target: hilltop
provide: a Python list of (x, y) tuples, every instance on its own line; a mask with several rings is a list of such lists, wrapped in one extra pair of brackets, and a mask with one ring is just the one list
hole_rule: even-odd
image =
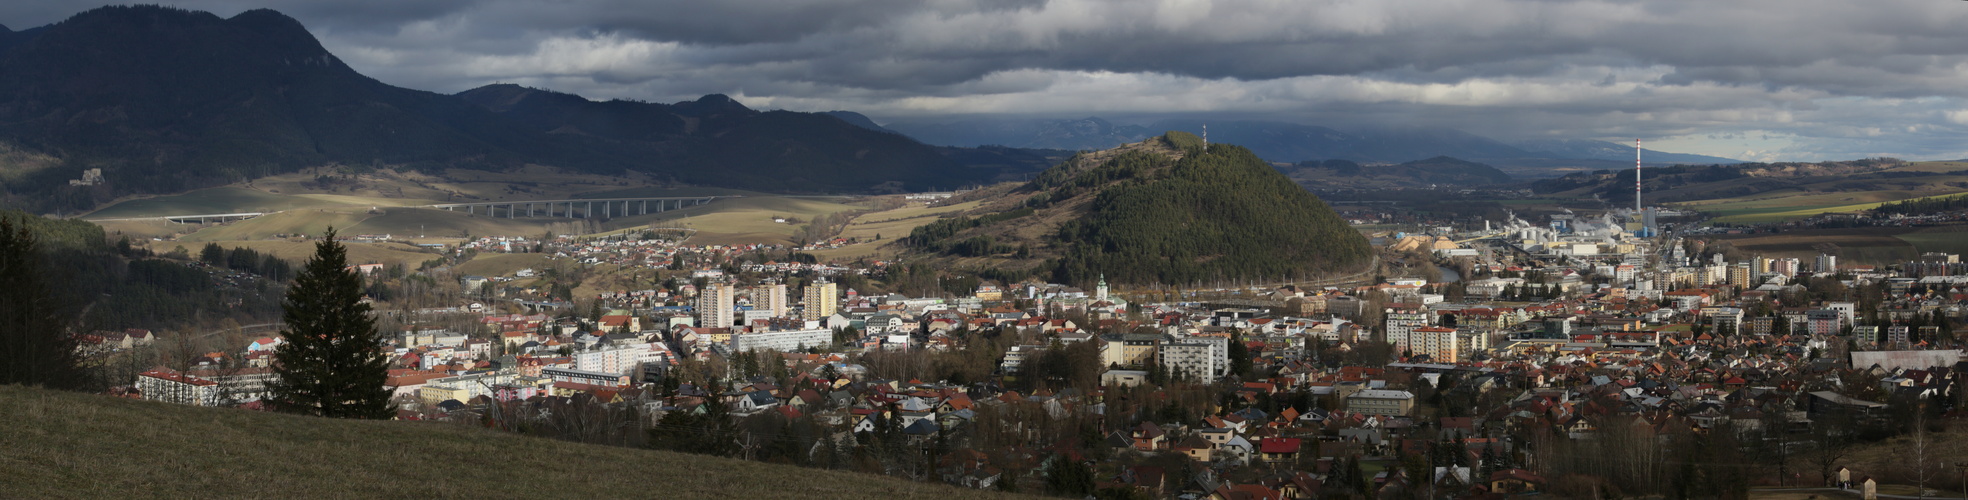
[(233, 409), (204, 408), (12, 386), (0, 386), (0, 415), (11, 427), (0, 435), (0, 484), (6, 484), (5, 495), (32, 498), (332, 497), (349, 498), (870, 498), (1011, 498), (1002, 494), (861, 474), (703, 456), (556, 441), (458, 425), (409, 422), (336, 420)]
[(1027, 183), (1002, 185), (970, 193), (955, 203), (982, 201), (978, 206), (915, 228), (900, 245), (954, 266), (993, 269), (1027, 269), (1065, 283), (1090, 284), (1101, 276), (1120, 283), (1184, 283), (1306, 276), (1355, 269), (1369, 260), (1369, 244), (1324, 203), (1241, 146), (1203, 143), (1197, 136), (1181, 132), (1170, 133), (1110, 150), (1078, 154)]

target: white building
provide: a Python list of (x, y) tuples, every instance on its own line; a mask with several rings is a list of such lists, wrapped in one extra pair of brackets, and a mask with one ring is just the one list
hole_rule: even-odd
[(611, 341), (603, 345), (573, 353), (574, 362), (576, 370), (605, 373), (630, 373), (643, 363), (658, 358), (660, 353), (652, 349), (649, 342), (623, 342)]
[(810, 347), (819, 347), (829, 345), (833, 340), (833, 331), (826, 329), (803, 329), (742, 333), (734, 334), (731, 342), (733, 351), (738, 352), (761, 350), (772, 350), (784, 352), (795, 352)]
[(1001, 370), (1007, 374), (1015, 374), (1020, 371), (1025, 361), (1036, 356), (1043, 350), (1045, 346), (1033, 345), (1018, 345), (1010, 347), (1001, 362)]
[(175, 371), (167, 368), (159, 368), (139, 374), (135, 383), (136, 388), (144, 399), (199, 406), (212, 406), (217, 405), (221, 387), (215, 382)]
[(1384, 325), (1385, 337), (1388, 342), (1398, 344), (1402, 343), (1398, 339), (1405, 339), (1412, 330), (1428, 326), (1432, 323), (1433, 318), (1430, 312), (1424, 309), (1416, 310), (1389, 308), (1384, 310)]
[(1167, 372), (1200, 381), (1214, 380), (1222, 376), (1227, 370), (1227, 355), (1221, 352), (1218, 346), (1208, 343), (1196, 342), (1192, 339), (1158, 345), (1157, 353), (1158, 361)]

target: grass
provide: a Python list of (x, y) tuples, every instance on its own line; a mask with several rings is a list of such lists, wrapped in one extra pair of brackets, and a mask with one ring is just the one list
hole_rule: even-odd
[(1844, 213), (1868, 210), (1885, 203), (1934, 196), (1934, 192), (1910, 190), (1884, 190), (1825, 193), (1783, 190), (1748, 196), (1669, 204), (1676, 207), (1697, 210), (1717, 217), (1714, 222), (1729, 223), (1757, 223), (1799, 219), (1825, 213)]
[(898, 250), (882, 248), (906, 236), (917, 227), (939, 220), (943, 216), (977, 208), (982, 205), (984, 201), (974, 201), (959, 204), (935, 207), (914, 203), (894, 209), (864, 214), (855, 218), (841, 233), (840, 237), (859, 238), (864, 242), (840, 247), (808, 252), (825, 261), (849, 261), (861, 258), (895, 254)]
[(1921, 252), (1942, 252), (1958, 254), (1968, 254), (1968, 226), (1943, 226), (1945, 227), (1924, 228), (1916, 232), (1896, 235), (1895, 237), (1915, 246)]
[(610, 223), (610, 227), (621, 228), (645, 225), (682, 226), (699, 230), (689, 241), (693, 244), (787, 243), (802, 224), (774, 223), (773, 217), (791, 217), (806, 221), (831, 213), (859, 210), (861, 206), (814, 198), (770, 197), (744, 197), (718, 200), (708, 204), (660, 213), (618, 218)]
[(1006, 498), (1010, 495), (869, 475), (674, 453), (561, 442), (457, 425), (408, 422), (335, 420), (228, 409), (201, 408), (9, 386), (0, 386), (0, 418), (9, 423), (0, 441), (0, 496), (19, 498), (839, 498)]
[[(400, 243), (378, 243), (344, 242), (350, 263), (364, 264), (368, 263), (405, 264), (413, 270), (421, 263), (436, 258), (437, 254), (421, 251), (416, 247)], [(264, 254), (272, 254), (291, 262), (299, 263), (313, 257), (316, 251), (315, 242), (261, 241), (229, 242), (220, 244), (229, 248), (234, 246), (251, 248)]]
[(183, 194), (132, 200), (118, 203), (84, 216), (89, 219), (106, 219), (248, 212), (265, 212), (334, 206), (342, 203), (305, 197), (269, 193), (257, 190), (238, 187), (220, 187), (194, 191)]
[(1854, 494), (1835, 491), (1763, 491), (1756, 489), (1751, 489), (1747, 498), (1754, 500), (1825, 500), (1856, 499), (1861, 497)]
[(280, 212), (242, 221), (207, 227), (182, 237), (187, 241), (245, 241), (268, 238), (281, 234), (319, 234), (331, 225), (343, 234), (387, 234), (401, 238), (425, 236), (455, 238), (471, 235), (537, 236), (544, 233), (550, 224), (569, 221), (566, 219), (511, 219), (426, 208), (382, 208), (378, 214), (364, 209), (320, 209)]
[(1837, 245), (1841, 261), (1874, 263), (1887, 263), (1903, 261), (1917, 256), (1918, 251), (1914, 245), (1896, 236), (1908, 229), (1886, 227), (1882, 228), (1864, 228), (1790, 231), (1778, 234), (1754, 234), (1720, 238), (1744, 251), (1757, 253), (1767, 257), (1778, 258), (1790, 257), (1803, 258), (1815, 257), (1819, 252), (1815, 247), (1823, 242)]
[(1824, 213), (1860, 213), (1889, 203), (1947, 194), (1913, 189), (1880, 189), (1876, 191), (1845, 191), (1841, 193), (1814, 193), (1792, 189), (1734, 198), (1735, 199), (1711, 199), (1686, 203), (1668, 203), (1677, 207), (1714, 215), (1714, 222), (1731, 222), (1735, 224), (1752, 224), (1756, 222), (1780, 222), (1784, 220), (1806, 219)]
[(467, 262), (453, 267), (453, 273), (459, 275), (498, 276), (509, 276), (520, 270), (530, 268), (538, 270), (545, 268), (549, 259), (547, 254), (523, 253), (505, 254), (489, 253), (479, 255)]

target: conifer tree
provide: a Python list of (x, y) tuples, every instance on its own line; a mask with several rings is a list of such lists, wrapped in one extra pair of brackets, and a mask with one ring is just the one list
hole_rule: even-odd
[(60, 388), (78, 388), (84, 383), (76, 350), (77, 340), (67, 329), (69, 317), (63, 313), (41, 271), (45, 266), (35, 238), (22, 221), (0, 215), (0, 384), (21, 384)]
[(388, 358), (383, 355), (381, 338), (363, 298), (362, 277), (347, 268), (346, 248), (335, 241), (335, 232), (331, 227), (316, 246), (316, 255), (305, 263), (285, 297), (283, 319), (287, 326), (282, 332), (285, 341), (274, 351), (279, 381), (271, 387), (273, 405), (280, 410), (336, 418), (388, 419), (395, 415), (386, 383)]

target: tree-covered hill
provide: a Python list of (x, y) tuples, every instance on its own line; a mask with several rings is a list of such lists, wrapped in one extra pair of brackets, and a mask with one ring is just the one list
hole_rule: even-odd
[(1316, 274), (1354, 270), (1371, 259), (1368, 242), (1318, 198), (1292, 182), (1244, 147), (1204, 143), (1188, 133), (1173, 132), (1150, 140), (1107, 151), (1079, 155), (1043, 173), (1032, 182), (978, 194), (1002, 199), (977, 211), (919, 227), (904, 242), (919, 251), (950, 258), (980, 259), (982, 264), (1004, 266), (1022, 263), (1063, 282), (1089, 284), (1102, 275), (1115, 282), (1179, 284), (1308, 277)]
[[(25, 229), (35, 242), (35, 255), (28, 257), (45, 282), (55, 285), (45, 303), (75, 323), (61, 326), (82, 332), (136, 328), (150, 329), (218, 321), (227, 317), (247, 324), (275, 319), (289, 263), (242, 248), (206, 256), (206, 264), (191, 262), (188, 255), (162, 259), (130, 246), (127, 240), (110, 241), (101, 227), (82, 220), (49, 219), (13, 210), (0, 210), (0, 218)], [(224, 267), (243, 272), (225, 284), (214, 278), (214, 272)]]

